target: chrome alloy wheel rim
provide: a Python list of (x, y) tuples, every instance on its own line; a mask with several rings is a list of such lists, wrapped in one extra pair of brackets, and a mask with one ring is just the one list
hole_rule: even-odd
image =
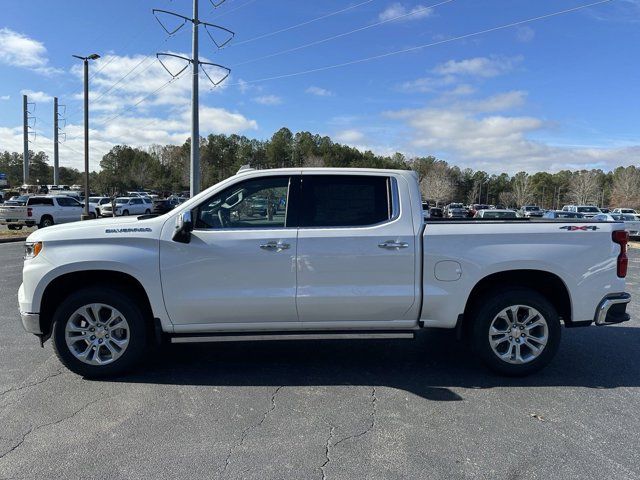
[(549, 331), (547, 321), (539, 311), (532, 307), (524, 305), (513, 305), (504, 309), (495, 316), (489, 327), (489, 342), (495, 355), (502, 360), (511, 364), (526, 364), (537, 358), (544, 350), (548, 341)]
[(116, 309), (108, 305), (99, 303), (92, 303), (79, 308), (68, 319), (65, 328), (65, 340), (70, 352), (78, 359), (84, 363), (91, 365), (105, 365), (113, 362), (123, 355), (128, 345), (130, 337), (130, 327), (125, 317)]

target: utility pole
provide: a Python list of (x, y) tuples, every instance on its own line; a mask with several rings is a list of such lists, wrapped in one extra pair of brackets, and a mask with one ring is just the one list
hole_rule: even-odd
[[(190, 193), (191, 197), (199, 193), (201, 184), (200, 174), (199, 117), (199, 75), (200, 69), (215, 87), (223, 82), (230, 74), (230, 69), (218, 64), (203, 61), (199, 60), (199, 26), (202, 25), (215, 45), (220, 49), (229, 43), (235, 34), (226, 28), (199, 20), (199, 0), (193, 0), (193, 9), (191, 18), (169, 11), (158, 9), (151, 10), (161, 26), (169, 36), (173, 35), (189, 21), (192, 25), (192, 53), (191, 58), (169, 53), (156, 53), (157, 58), (165, 69), (175, 80), (186, 70), (190, 63), (192, 67), (192, 90), (191, 141), (190, 176)], [(187, 62), (186, 66), (175, 74), (162, 62), (162, 57), (178, 58)], [(162, 21), (159, 15), (170, 15), (182, 19), (183, 23), (173, 30), (169, 30)], [(211, 66), (223, 71), (221, 78), (214, 81), (204, 68), (203, 65)], [(221, 43), (217, 41), (209, 28), (224, 33), (226, 38)], [(224, 0), (217, 2), (210, 0), (215, 9), (222, 4)]]
[(89, 131), (89, 68), (88, 64), (89, 60), (95, 60), (101, 57), (97, 54), (92, 54), (86, 57), (74, 55), (72, 56), (83, 61), (84, 81), (84, 169), (84, 209), (80, 220), (87, 220), (91, 218), (89, 214)]
[(198, 11), (198, 0), (193, 0), (192, 40), (192, 104), (191, 147), (190, 196), (192, 197), (199, 193), (201, 184), (200, 179), (199, 118), (199, 61), (198, 28), (199, 24)]
[(23, 95), (23, 184), (27, 185), (29, 180), (29, 138), (28, 140), (29, 131), (28, 118), (29, 120), (28, 109), (28, 102), (27, 95)]
[(53, 149), (54, 158), (53, 185), (59, 185), (59, 160), (58, 127), (58, 98), (54, 97), (53, 129), (54, 139), (54, 151)]

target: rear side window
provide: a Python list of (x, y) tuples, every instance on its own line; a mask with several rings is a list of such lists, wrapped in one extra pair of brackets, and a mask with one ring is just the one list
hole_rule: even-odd
[(27, 204), (30, 206), (40, 205), (53, 206), (53, 200), (50, 198), (35, 198), (33, 197), (28, 200)]
[(303, 175), (302, 180), (302, 200), (300, 206), (300, 227), (351, 227), (374, 225), (389, 220), (391, 216), (391, 183), (389, 177), (377, 176), (347, 175)]

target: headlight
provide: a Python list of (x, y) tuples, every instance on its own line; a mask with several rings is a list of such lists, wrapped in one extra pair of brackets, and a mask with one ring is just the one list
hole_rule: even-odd
[(25, 247), (24, 260), (36, 258), (41, 251), (43, 247), (43, 242), (31, 242), (25, 243)]

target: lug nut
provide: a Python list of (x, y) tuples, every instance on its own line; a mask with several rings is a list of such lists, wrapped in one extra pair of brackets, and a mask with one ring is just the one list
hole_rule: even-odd
[(109, 334), (105, 334), (107, 335), (104, 337), (109, 338)]
[(92, 340), (96, 340), (94, 339), (96, 338), (95, 335), (93, 335), (89, 338)]
[(92, 327), (91, 329), (90, 327), (90, 331), (93, 332), (95, 331), (95, 328)]
[(104, 342), (102, 341), (104, 340), (100, 339), (97, 341), (101, 344)]

